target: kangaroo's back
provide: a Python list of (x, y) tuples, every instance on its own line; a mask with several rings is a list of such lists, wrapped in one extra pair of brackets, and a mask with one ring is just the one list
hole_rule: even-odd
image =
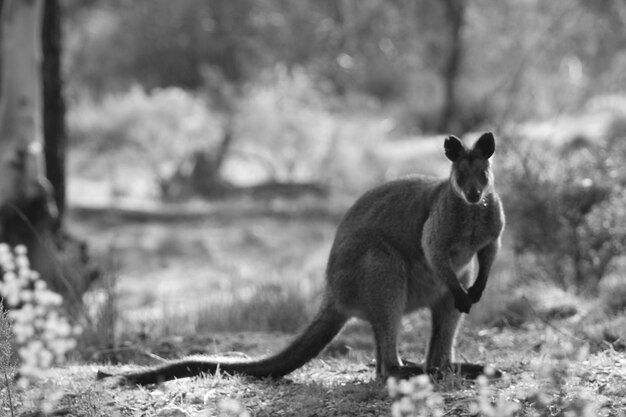
[[(331, 254), (331, 261), (333, 252), (342, 250), (341, 247), (348, 241), (354, 241), (356, 237), (362, 236), (366, 239), (371, 235), (376, 235), (382, 237), (398, 250), (408, 257), (418, 256), (420, 250), (422, 230), (425, 222), (432, 213), (433, 203), (439, 199), (446, 186), (447, 181), (433, 177), (423, 176), (414, 176), (385, 183), (369, 191), (359, 198), (346, 213), (337, 230)], [(343, 260), (349, 262), (352, 260)]]

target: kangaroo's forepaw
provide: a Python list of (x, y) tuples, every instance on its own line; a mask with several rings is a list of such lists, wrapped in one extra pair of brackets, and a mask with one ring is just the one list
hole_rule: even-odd
[(472, 287), (467, 291), (470, 300), (473, 304), (477, 303), (481, 298), (483, 292), (482, 289), (474, 288), (476, 287)]
[(456, 294), (455, 295), (454, 303), (457, 310), (462, 313), (468, 314), (473, 303), (467, 293), (463, 292), (462, 293)]

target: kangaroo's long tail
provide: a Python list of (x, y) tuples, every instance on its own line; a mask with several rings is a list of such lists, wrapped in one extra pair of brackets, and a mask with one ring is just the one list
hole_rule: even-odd
[[(204, 373), (211, 374), (215, 373), (218, 368), (223, 372), (230, 374), (241, 374), (259, 378), (270, 377), (279, 378), (297, 369), (319, 354), (324, 348), (339, 332), (349, 318), (335, 307), (331, 301), (325, 301), (314, 319), (308, 326), (295, 340), (279, 353), (256, 361), (234, 362), (224, 362), (201, 359), (182, 359), (142, 371), (126, 373), (114, 376), (120, 377), (124, 383), (144, 385), (157, 383), (174, 379), (199, 375)], [(112, 376), (106, 373), (98, 372), (98, 379)]]

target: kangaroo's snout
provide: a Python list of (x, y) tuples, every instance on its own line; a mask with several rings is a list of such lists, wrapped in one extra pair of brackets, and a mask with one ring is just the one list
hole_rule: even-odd
[(481, 195), (480, 191), (476, 188), (472, 186), (466, 194), (466, 197), (468, 202), (474, 204), (478, 203), (480, 201)]

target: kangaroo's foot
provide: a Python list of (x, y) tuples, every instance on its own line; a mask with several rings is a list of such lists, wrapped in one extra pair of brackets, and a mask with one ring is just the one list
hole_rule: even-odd
[(403, 366), (410, 367), (416, 367), (423, 368), (422, 364), (419, 364), (415, 362), (408, 360), (404, 358), (401, 358), (401, 359)]
[(492, 367), (479, 364), (465, 363), (454, 363), (445, 368), (433, 367), (426, 372), (423, 366), (412, 362), (403, 360), (404, 365), (389, 369), (389, 376), (401, 379), (408, 379), (414, 376), (421, 375), (425, 373), (429, 375), (434, 379), (442, 379), (444, 376), (452, 374), (458, 375), (466, 379), (475, 379), (481, 375), (485, 375), (491, 379), (496, 379), (501, 378), (503, 374), (501, 370)]
[(414, 376), (421, 375), (425, 373), (424, 369), (421, 365), (411, 362), (407, 361), (403, 361), (406, 365), (393, 367), (388, 370), (390, 376), (399, 379), (408, 379)]
[(126, 385), (132, 385), (130, 380), (129, 382), (124, 376), (109, 373), (98, 370), (96, 376), (96, 380), (103, 380), (104, 385), (111, 388), (118, 387)]
[(446, 367), (441, 368), (439, 367), (435, 367), (429, 368), (428, 372), (434, 379), (440, 379), (447, 374), (455, 374), (467, 379), (476, 379), (479, 375), (484, 375), (491, 379), (496, 379), (501, 378), (503, 374), (502, 371), (493, 367), (479, 364), (467, 363), (453, 363)]

